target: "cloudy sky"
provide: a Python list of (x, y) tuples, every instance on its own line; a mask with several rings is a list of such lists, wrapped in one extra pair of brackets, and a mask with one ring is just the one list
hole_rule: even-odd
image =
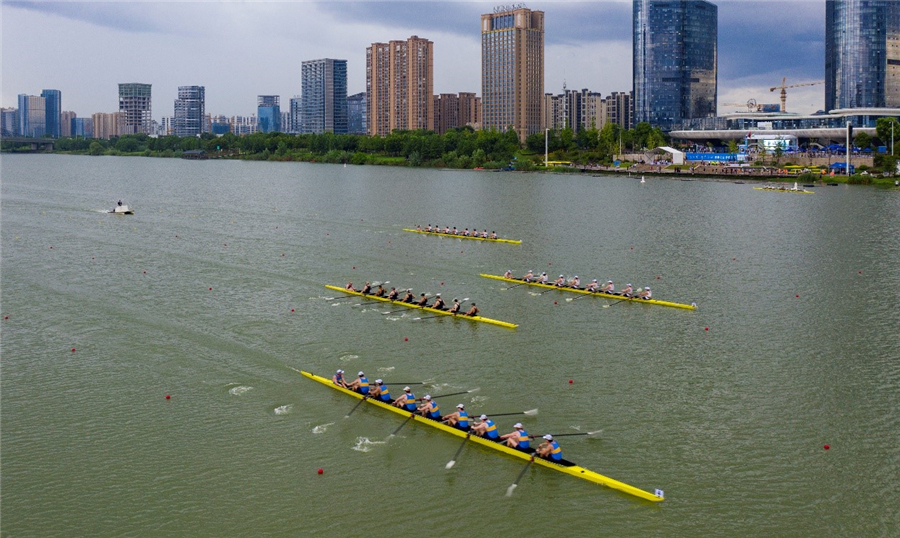
[[(172, 115), (178, 85), (205, 85), (207, 113), (229, 115), (255, 114), (257, 94), (281, 95), (283, 109), (291, 96), (301, 94), (300, 71), (301, 61), (327, 57), (348, 60), (348, 91), (352, 94), (365, 90), (365, 48), (372, 43), (418, 35), (435, 42), (435, 93), (480, 92), (480, 16), (503, 2), (381, 1), (219, 1), (211, 0), (141, 1), (1, 1), (2, 21), (2, 107), (16, 107), (18, 94), (39, 95), (43, 88), (62, 90), (63, 110), (73, 110), (80, 116), (117, 110), (118, 82), (139, 82), (153, 84), (153, 118)], [(779, 102), (778, 92), (768, 91), (786, 77), (789, 84), (822, 80), (824, 75), (824, 0), (714, 0), (719, 12), (719, 113), (739, 109), (723, 103)], [(604, 93), (632, 90), (631, 0), (559, 1), (526, 2), (530, 9), (545, 11), (545, 92), (561, 93), (564, 81), (569, 89), (585, 88)], [(824, 85), (788, 89), (788, 111), (808, 114), (824, 107)]]

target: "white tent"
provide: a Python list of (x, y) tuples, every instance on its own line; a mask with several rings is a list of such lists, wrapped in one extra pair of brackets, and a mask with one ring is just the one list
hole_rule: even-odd
[(672, 164), (677, 165), (683, 165), (685, 160), (685, 156), (684, 152), (678, 150), (670, 147), (663, 146), (655, 149), (654, 152), (662, 152), (669, 153), (672, 157)]

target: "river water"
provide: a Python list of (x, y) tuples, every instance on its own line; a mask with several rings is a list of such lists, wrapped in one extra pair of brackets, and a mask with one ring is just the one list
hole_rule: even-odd
[[(158, 536), (418, 534), (460, 536), (502, 531), (563, 535), (752, 536), (888, 536), (900, 529), (900, 307), (900, 192), (848, 186), (818, 187), (812, 195), (756, 191), (742, 183), (500, 173), (308, 164), (43, 155), (2, 155), (2, 531), (9, 536)], [(356, 401), (299, 376), (297, 368), (328, 376), (338, 367), (398, 382), (429, 381), (420, 391), (438, 394), (481, 388), (475, 393), (438, 400), (446, 410), (464, 401), (471, 412), (500, 413), (539, 408), (538, 417), (498, 417), (501, 431), (521, 419), (533, 434), (604, 430), (600, 438), (560, 437), (564, 455), (585, 467), (646, 490), (664, 489), (666, 502), (655, 504), (539, 467), (528, 468), (512, 498), (504, 494), (523, 468), (521, 461), (469, 445), (451, 471), (444, 468), (459, 446), (457, 439), (414, 423), (386, 442), (403, 419), (365, 404), (344, 419)], [(424, 319), (413, 311), (384, 315), (391, 308), (337, 297), (323, 285), (369, 280), (477, 302), (484, 316), (520, 324), (516, 330), (448, 318)], [(572, 296), (480, 278), (510, 269), (518, 275), (529, 269), (652, 287), (656, 298), (699, 305), (693, 311)], [(480, 228), (523, 241), (521, 245), (495, 244), (405, 233), (418, 223)], [(133, 217), (105, 214), (119, 197), (134, 206)]]

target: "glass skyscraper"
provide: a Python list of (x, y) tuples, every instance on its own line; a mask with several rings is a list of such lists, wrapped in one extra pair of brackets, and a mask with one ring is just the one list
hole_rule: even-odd
[(302, 133), (320, 134), (326, 132), (344, 134), (348, 133), (347, 102), (347, 61), (335, 59), (319, 59), (302, 62), (301, 72), (302, 92)]
[(268, 133), (269, 132), (282, 132), (281, 123), (280, 100), (280, 96), (272, 95), (258, 95), (258, 105), (257, 122), (258, 132)]
[(204, 131), (205, 121), (205, 86), (179, 86), (178, 91), (178, 97), (174, 103), (174, 115), (173, 126), (174, 134), (179, 137), (200, 135)]
[(633, 0), (633, 54), (634, 122), (646, 122), (664, 129), (671, 128), (683, 120), (716, 116), (717, 89), (717, 6), (705, 0)]
[(43, 89), (41, 95), (45, 101), (45, 135), (54, 138), (59, 138), (61, 135), (61, 91), (53, 89)]
[(900, 3), (895, 0), (826, 0), (826, 47), (825, 74), (826, 106), (828, 110), (869, 107), (900, 107)]
[(46, 133), (46, 111), (45, 98), (40, 96), (34, 96), (23, 94), (18, 94), (18, 134), (21, 136), (39, 138), (44, 137)]

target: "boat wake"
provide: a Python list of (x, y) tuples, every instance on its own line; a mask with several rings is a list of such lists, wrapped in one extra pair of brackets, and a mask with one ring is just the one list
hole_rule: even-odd
[(291, 411), (292, 407), (293, 406), (289, 404), (287, 405), (280, 406), (274, 409), (274, 414), (277, 415), (283, 415), (287, 414)]
[(373, 445), (380, 445), (385, 444), (385, 441), (372, 441), (366, 437), (358, 437), (355, 445), (353, 448), (354, 450), (362, 452), (368, 452), (373, 450)]
[(379, 372), (390, 372), (395, 370), (395, 367), (381, 367), (376, 370)]
[(250, 391), (253, 387), (240, 385), (230, 389), (229, 392), (231, 395), (238, 396)]
[(315, 434), (319, 434), (323, 433), (327, 431), (328, 426), (335, 424), (333, 423), (322, 424), (324, 425), (315, 426), (311, 431)]
[(479, 404), (484, 402), (488, 400), (489, 399), (485, 396), (475, 396), (471, 397), (471, 403), (474, 404)]
[(345, 362), (356, 359), (360, 358), (359, 357), (358, 355), (351, 354), (347, 354), (340, 357), (339, 358), (340, 361)]

